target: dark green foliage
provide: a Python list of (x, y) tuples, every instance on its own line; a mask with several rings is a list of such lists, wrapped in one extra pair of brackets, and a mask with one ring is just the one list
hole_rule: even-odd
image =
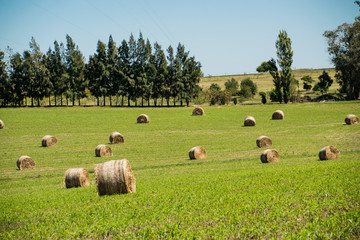
[(272, 58), (270, 58), (272, 59), (266, 62), (265, 61), (261, 63), (261, 65), (257, 67), (256, 71), (259, 72), (264, 72), (277, 71), (276, 61)]
[[(277, 90), (273, 89), (272, 89), (269, 94), (269, 99), (270, 97), (271, 102), (281, 102), (281, 95), (279, 95), (279, 92)], [(282, 93), (281, 91), (280, 89), (280, 93)]]
[(218, 84), (214, 83), (212, 83), (209, 88), (210, 90), (215, 91), (220, 91), (221, 89), (221, 88)]
[(214, 91), (210, 91), (210, 105), (216, 105), (214, 104), (223, 105), (228, 104), (231, 100), (231, 92), (227, 91), (228, 90), (223, 91), (219, 91), (213, 90)]
[(293, 52), (291, 48), (291, 39), (288, 37), (287, 32), (282, 30), (279, 34), (276, 43), (276, 51), (278, 59), (277, 61), (279, 65), (280, 71), (274, 70), (270, 70), (270, 74), (272, 75), (274, 83), (275, 89), (274, 88), (275, 94), (271, 95), (274, 97), (275, 95), (277, 96), (273, 99), (277, 99), (281, 104), (283, 100), (286, 104), (290, 101), (291, 91), (291, 81), (292, 77), (291, 66), (293, 61), (292, 56), (293, 58)]
[(257, 85), (249, 78), (245, 78), (247, 79), (242, 80), (240, 84), (240, 88), (239, 95), (243, 96), (245, 99), (254, 97), (257, 92)]
[(6, 71), (6, 63), (4, 60), (5, 53), (0, 50), (0, 105), (5, 105), (9, 103), (11, 99), (11, 88), (8, 79), (8, 75)]
[(96, 98), (99, 106), (99, 99), (103, 97), (103, 105), (105, 106), (108, 97), (112, 106), (112, 97), (116, 95), (116, 101), (121, 96), (121, 106), (126, 96), (130, 107), (130, 101), (134, 102), (136, 107), (139, 98), (141, 98), (141, 107), (146, 100), (149, 106), (152, 98), (156, 107), (159, 97), (162, 105), (164, 97), (169, 105), (171, 96), (174, 100), (174, 106), (178, 100), (182, 106), (184, 101), (188, 104), (200, 95), (201, 89), (198, 84), (202, 75), (201, 64), (185, 50), (185, 46), (179, 43), (175, 54), (171, 45), (167, 50), (168, 56), (163, 51), (160, 44), (156, 43), (153, 48), (149, 40), (145, 40), (140, 32), (137, 42), (132, 34), (128, 41), (123, 40), (118, 48), (111, 35), (107, 45), (99, 40), (95, 54), (90, 56), (87, 64), (84, 63), (84, 58), (78, 47), (70, 36), (66, 34), (66, 49), (62, 43), (54, 42), (54, 51), (50, 47), (46, 55), (42, 54), (39, 47), (33, 38), (30, 43), (31, 51), (25, 51), (23, 55), (17, 54), (11, 56), (12, 62), (9, 67), (9, 76), (2, 74), (1, 69), (6, 69), (1, 61), (0, 68), (1, 88), (1, 104), (15, 104), (22, 105), (24, 97), (30, 97), (33, 107), (33, 99), (37, 99), (38, 106), (44, 97), (49, 97), (49, 105), (51, 105), (51, 96), (55, 96), (55, 106), (57, 102), (56, 96), (60, 96), (62, 105), (62, 97), (66, 95), (66, 105), (70, 97), (74, 106), (76, 99), (80, 99), (86, 97), (88, 92)]
[(83, 56), (78, 47), (69, 35), (66, 35), (66, 46), (65, 55), (66, 63), (67, 79), (67, 83), (69, 87), (68, 92), (65, 94), (72, 99), (72, 105), (76, 104), (75, 103), (75, 99), (79, 99), (79, 106), (80, 104), (80, 99), (86, 96), (85, 93), (85, 88), (87, 84), (84, 73), (85, 73), (85, 65)]
[(231, 79), (225, 82), (225, 89), (230, 91), (234, 93), (238, 90), (239, 86), (239, 83), (233, 78), (231, 78)]
[(237, 105), (238, 101), (236, 97), (234, 97), (233, 100), (234, 105)]
[(262, 99), (261, 100), (263, 104), (266, 104), (267, 102), (266, 96), (267, 98), (267, 96), (265, 92), (259, 92), (259, 96), (260, 95)]
[(333, 81), (326, 71), (322, 71), (324, 72), (319, 76), (319, 82), (314, 86), (313, 90), (316, 91), (320, 91), (322, 94), (327, 93), (328, 90), (331, 85), (332, 85)]
[[(350, 24), (345, 23), (337, 27), (337, 29), (333, 31), (326, 31), (324, 34), (328, 41), (328, 49), (331, 59), (335, 66), (336, 72), (337, 70), (336, 78), (341, 87), (340, 91), (347, 94), (347, 99), (350, 100), (358, 99), (360, 96), (360, 68), (359, 64), (360, 60), (360, 17), (357, 17), (354, 23)], [(359, 5), (358, 1), (354, 2)]]
[(312, 87), (311, 83), (315, 82), (314, 81), (311, 77), (312, 76), (306, 75), (301, 78), (301, 79), (303, 82), (303, 89), (306, 90), (310, 90)]

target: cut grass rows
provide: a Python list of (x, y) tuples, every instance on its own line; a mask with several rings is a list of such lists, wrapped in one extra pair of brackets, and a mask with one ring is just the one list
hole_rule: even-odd
[[(0, 239), (28, 238), (129, 238), (177, 238), (242, 238), (302, 238), (355, 239), (360, 237), (360, 186), (359, 164), (360, 158), (360, 130), (358, 125), (344, 125), (344, 117), (351, 112), (360, 116), (360, 106), (358, 102), (339, 103), (205, 107), (206, 116), (191, 116), (192, 108), (155, 108), (139, 109), (109, 108), (38, 108), (0, 109), (0, 119), (4, 120), (6, 128), (0, 131)], [(98, 197), (93, 169), (96, 163), (122, 158), (129, 159), (135, 175), (137, 193)], [(68, 189), (64, 188), (64, 172), (71, 167), (85, 167), (90, 173), (90, 187)], [(280, 163), (262, 164), (260, 160), (261, 149), (257, 148), (255, 141), (261, 134), (271, 137), (274, 146), (280, 153)], [(335, 145), (340, 151), (340, 158), (332, 161), (318, 161), (318, 150), (327, 145)], [(36, 161), (36, 170), (16, 171), (16, 161), (18, 157), (27, 154)], [(189, 148), (199, 145), (206, 148), (208, 159), (192, 161), (188, 159)], [(95, 147), (102, 142), (112, 147), (114, 157), (95, 158)], [(41, 148), (41, 138), (47, 134), (55, 135), (59, 141), (57, 147)], [(125, 144), (109, 145), (109, 136), (114, 130), (124, 134)], [(272, 113), (278, 109), (284, 110), (286, 120), (278, 121), (270, 120)], [(243, 127), (243, 120), (248, 114), (256, 118), (256, 127)], [(136, 118), (141, 113), (146, 113), (151, 119), (151, 124), (136, 124)]]

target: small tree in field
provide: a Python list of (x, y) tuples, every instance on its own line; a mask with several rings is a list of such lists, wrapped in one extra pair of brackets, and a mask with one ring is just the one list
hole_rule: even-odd
[(230, 92), (234, 93), (238, 90), (239, 86), (239, 84), (233, 77), (232, 79), (227, 81), (226, 83), (225, 81), (225, 89), (230, 91)]
[(324, 72), (317, 78), (319, 78), (319, 82), (314, 86), (313, 90), (316, 91), (320, 91), (322, 94), (327, 93), (328, 90), (331, 85), (332, 85), (333, 81), (326, 71), (322, 71)]
[(241, 91), (240, 89), (239, 94), (245, 98), (252, 98), (257, 92), (257, 85), (249, 78), (245, 78), (247, 79), (242, 80), (240, 84)]
[(301, 79), (303, 82), (303, 89), (306, 90), (310, 90), (312, 87), (311, 83), (315, 82), (314, 81), (311, 77), (312, 76), (306, 75), (301, 78)]

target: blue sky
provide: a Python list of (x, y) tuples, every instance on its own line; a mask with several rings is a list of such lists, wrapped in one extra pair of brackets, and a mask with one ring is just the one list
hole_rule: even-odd
[(327, 50), (327, 43), (322, 33), (327, 30), (333, 30), (344, 22), (352, 23), (355, 17), (359, 15), (359, 7), (355, 5), (353, 0), (304, 0), (300, 1), (290, 0), (207, 0), (184, 0), (180, 1), (162, 0), (104, 0), (100, 1), (94, 0), (0, 0), (0, 48), (3, 52), (8, 45), (16, 52), (22, 52), (29, 48), (29, 41), (33, 35), (44, 54), (55, 40), (65, 43), (66, 34), (70, 35), (83, 53), (86, 59), (95, 52), (98, 39), (106, 43), (111, 33), (118, 46), (123, 39), (128, 40), (132, 32), (137, 40), (140, 31), (153, 43), (157, 41), (165, 50), (169, 45), (176, 47), (179, 42), (185, 45), (186, 49), (201, 62), (204, 75), (224, 75), (250, 73), (254, 73), (262, 61), (268, 60), (272, 57), (276, 59), (275, 43), (280, 30), (286, 30), (291, 39), (294, 53), (293, 69), (306, 68), (323, 68), (332, 67)]

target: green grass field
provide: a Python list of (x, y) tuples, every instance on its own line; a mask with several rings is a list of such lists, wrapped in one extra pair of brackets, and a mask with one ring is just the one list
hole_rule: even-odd
[[(112, 107), (16, 108), (0, 109), (0, 119), (4, 121), (6, 127), (0, 131), (0, 239), (162, 239), (360, 239), (360, 125), (345, 125), (344, 119), (349, 112), (360, 116), (360, 101), (350, 102), (225, 106), (204, 107), (207, 116), (191, 116), (192, 108), (118, 108)], [(130, 161), (136, 180), (136, 193), (98, 197), (94, 173), (94, 164), (124, 158)], [(84, 167), (90, 172), (90, 187), (65, 189), (64, 174), (67, 168)], [(261, 134), (272, 138), (274, 148), (280, 152), (280, 163), (261, 164), (260, 155), (263, 150), (256, 147), (256, 140)], [(319, 162), (318, 155), (320, 148), (332, 144), (340, 150), (340, 159)], [(37, 164), (34, 170), (17, 171), (16, 160), (23, 155), (30, 155)], [(189, 160), (188, 151), (195, 146), (203, 146), (207, 152), (207, 160)], [(95, 149), (98, 144), (108, 144), (113, 150), (113, 157), (95, 157)], [(57, 136), (58, 146), (46, 148), (41, 147), (41, 138), (48, 134)], [(109, 137), (114, 130), (124, 134), (125, 144), (110, 145)], [(256, 127), (243, 127), (243, 120), (248, 114), (256, 118)], [(145, 112), (150, 118), (150, 124), (136, 124), (136, 117)], [(270, 120), (273, 112), (278, 109), (284, 110), (285, 120)]]

